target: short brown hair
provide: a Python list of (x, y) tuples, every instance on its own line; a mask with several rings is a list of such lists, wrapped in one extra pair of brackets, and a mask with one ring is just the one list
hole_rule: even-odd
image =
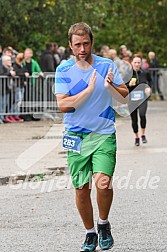
[(133, 59), (136, 57), (140, 58), (142, 61), (142, 54), (139, 52), (138, 52), (134, 54), (132, 58)]
[(93, 34), (91, 29), (89, 25), (83, 22), (78, 22), (80, 23), (76, 23), (71, 26), (68, 32), (68, 38), (71, 43), (72, 41), (72, 35), (77, 35), (82, 36), (88, 34), (90, 37), (92, 43), (93, 39)]
[(17, 64), (18, 63), (19, 64), (23, 62), (24, 58), (24, 53), (18, 53), (18, 55), (17, 55), (15, 60)]

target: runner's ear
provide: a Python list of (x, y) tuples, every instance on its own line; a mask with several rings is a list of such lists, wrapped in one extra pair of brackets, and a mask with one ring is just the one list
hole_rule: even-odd
[(94, 38), (92, 38), (92, 47), (94, 44)]
[(69, 46), (72, 51), (72, 46), (70, 41), (68, 42), (69, 44)]

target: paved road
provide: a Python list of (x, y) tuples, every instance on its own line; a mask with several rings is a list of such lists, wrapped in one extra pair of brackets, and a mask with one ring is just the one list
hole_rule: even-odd
[[(52, 121), (44, 120), (37, 122), (28, 122), (21, 124), (14, 124), (0, 125), (0, 179), (14, 175), (13, 181), (18, 183), (0, 186), (0, 252), (38, 252), (42, 251), (47, 252), (58, 252), (65, 251), (78, 252), (84, 237), (85, 233), (79, 217), (75, 207), (74, 198), (74, 191), (68, 174), (65, 153), (61, 151), (60, 142), (60, 137), (63, 126), (62, 124), (55, 124)], [(112, 224), (112, 230), (115, 241), (115, 245), (112, 250), (115, 252), (135, 252), (140, 251), (142, 252), (167, 251), (167, 217), (166, 213), (167, 205), (167, 199), (166, 195), (167, 191), (166, 179), (167, 175), (167, 136), (166, 132), (167, 118), (167, 102), (154, 101), (150, 101), (148, 111), (148, 122), (147, 133), (148, 143), (139, 147), (134, 147), (134, 137), (131, 128), (129, 118), (117, 118), (117, 124), (118, 146), (117, 165), (114, 180), (114, 200), (110, 215), (110, 220)], [(47, 174), (42, 182), (40, 176), (33, 177), (30, 181), (21, 182), (18, 175), (39, 174)], [(92, 197), (95, 210), (94, 213), (96, 222), (98, 216), (97, 208), (95, 200), (95, 190), (93, 187)], [(54, 176), (53, 170), (56, 174), (62, 176)]]

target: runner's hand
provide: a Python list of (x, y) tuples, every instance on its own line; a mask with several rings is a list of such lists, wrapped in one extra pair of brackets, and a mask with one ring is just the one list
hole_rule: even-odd
[(105, 78), (104, 86), (107, 88), (109, 87), (110, 84), (111, 86), (114, 77), (114, 73), (113, 73), (111, 68), (109, 68), (108, 72)]
[(97, 78), (96, 75), (96, 70), (95, 68), (90, 78), (90, 80), (88, 86), (89, 90), (92, 92), (93, 91), (95, 87), (96, 79)]
[(148, 97), (151, 93), (151, 89), (152, 88), (148, 87), (146, 88), (145, 89), (145, 93)]

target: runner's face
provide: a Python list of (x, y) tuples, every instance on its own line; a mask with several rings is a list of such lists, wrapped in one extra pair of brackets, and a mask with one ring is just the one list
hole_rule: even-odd
[(141, 67), (141, 59), (139, 57), (135, 57), (132, 62), (132, 67), (133, 65), (134, 70), (139, 70)]
[(69, 45), (73, 52), (74, 56), (75, 56), (77, 61), (82, 60), (88, 61), (88, 63), (91, 59), (92, 45), (92, 43), (88, 34), (81, 36), (77, 35), (73, 35), (72, 38), (72, 42), (69, 42)]

